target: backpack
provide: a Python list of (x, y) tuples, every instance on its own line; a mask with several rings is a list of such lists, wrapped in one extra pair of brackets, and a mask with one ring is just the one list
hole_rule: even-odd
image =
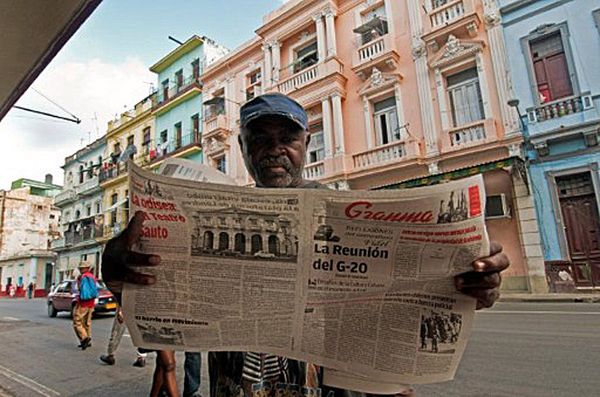
[(83, 276), (80, 281), (80, 292), (79, 296), (80, 300), (90, 300), (94, 299), (98, 297), (98, 289), (95, 281), (93, 277), (87, 276)]

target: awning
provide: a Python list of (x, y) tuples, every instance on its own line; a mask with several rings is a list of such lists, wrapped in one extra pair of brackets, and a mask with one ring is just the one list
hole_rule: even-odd
[(104, 210), (103, 212), (110, 212), (116, 209), (121, 206), (122, 206), (128, 202), (128, 198), (125, 198), (112, 205)]
[(383, 23), (386, 20), (378, 16), (375, 16), (367, 22), (353, 30), (354, 33), (363, 34), (367, 33), (375, 29), (382, 27)]
[(2, 66), (2, 76), (0, 76), (0, 120), (29, 87), (42, 71), (94, 10), (100, 4), (101, 0), (77, 0), (43, 1), (24, 0), (20, 1), (4, 1), (0, 6), (0, 35), (2, 39), (0, 46), (0, 59)]
[(224, 103), (225, 100), (224, 97), (214, 97), (210, 99), (209, 99), (204, 102), (204, 105), (210, 106), (211, 105), (218, 105)]

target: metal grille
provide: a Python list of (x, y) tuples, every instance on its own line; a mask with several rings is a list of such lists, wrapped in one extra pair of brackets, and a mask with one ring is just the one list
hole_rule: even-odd
[(556, 181), (559, 197), (563, 198), (593, 194), (594, 190), (590, 172), (586, 172), (564, 176), (556, 177)]

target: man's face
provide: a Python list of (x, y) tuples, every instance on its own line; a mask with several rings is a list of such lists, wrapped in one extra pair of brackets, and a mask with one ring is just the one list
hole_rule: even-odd
[(302, 176), (305, 160), (307, 147), (310, 137), (307, 133), (294, 123), (286, 118), (278, 116), (265, 116), (249, 123), (247, 127), (242, 129), (239, 141), (246, 167), (258, 186), (280, 188), (298, 186), (303, 180)]

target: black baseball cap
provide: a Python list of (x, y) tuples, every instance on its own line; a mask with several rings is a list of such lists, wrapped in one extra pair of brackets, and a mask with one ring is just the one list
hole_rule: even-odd
[(292, 121), (304, 130), (308, 130), (308, 117), (303, 107), (297, 102), (288, 96), (278, 93), (268, 93), (256, 97), (242, 105), (240, 109), (240, 123), (242, 127), (246, 127), (252, 121), (264, 116), (282, 116)]

